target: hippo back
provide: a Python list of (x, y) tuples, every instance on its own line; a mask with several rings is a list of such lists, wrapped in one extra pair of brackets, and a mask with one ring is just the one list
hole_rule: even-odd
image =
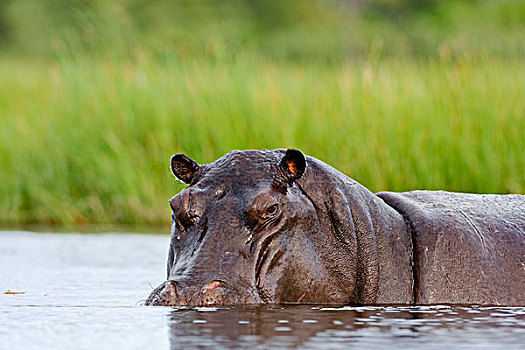
[(419, 304), (435, 304), (439, 303), (464, 304), (525, 305), (525, 195), (485, 195), (454, 193), (439, 191), (414, 191), (403, 193), (382, 192), (377, 195), (404, 216), (411, 226), (414, 250), (415, 302)]

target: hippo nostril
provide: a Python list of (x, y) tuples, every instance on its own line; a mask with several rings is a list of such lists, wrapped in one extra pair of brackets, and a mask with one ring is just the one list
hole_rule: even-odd
[(223, 285), (223, 283), (217, 280), (214, 280), (214, 281), (207, 283), (202, 289), (202, 293), (205, 293), (216, 288), (224, 286)]
[(179, 289), (176, 283), (172, 281), (167, 281), (162, 284), (151, 292), (150, 296), (147, 299), (145, 305), (157, 305), (161, 306), (176, 305), (179, 300)]
[(168, 281), (165, 285), (164, 290), (167, 295), (171, 297), (176, 297), (178, 294), (178, 287), (176, 283), (172, 281)]
[(207, 306), (211, 305), (222, 304), (226, 292), (225, 288), (226, 284), (222, 281), (218, 280), (214, 280), (202, 286), (201, 293), (199, 300), (201, 305)]

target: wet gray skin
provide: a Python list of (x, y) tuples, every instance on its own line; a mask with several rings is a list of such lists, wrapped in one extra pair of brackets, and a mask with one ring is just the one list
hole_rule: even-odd
[(472, 304), (525, 305), (525, 195), (481, 195), (452, 193), (440, 191), (386, 192), (374, 194), (353, 180), (317, 159), (305, 156), (298, 150), (260, 151), (233, 151), (212, 163), (201, 166), (183, 154), (172, 156), (171, 167), (175, 177), (190, 185), (170, 200), (172, 211), (172, 229), (167, 268), (167, 281), (155, 289), (147, 299), (146, 305), (217, 305), (279, 303), (365, 304)]

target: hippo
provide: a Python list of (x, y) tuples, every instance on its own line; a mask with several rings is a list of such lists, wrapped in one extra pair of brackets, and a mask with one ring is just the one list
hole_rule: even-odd
[(167, 280), (152, 291), (145, 305), (178, 306), (302, 303), (353, 305), (410, 304), (426, 305), (441, 304), (525, 305), (525, 195), (464, 194), (441, 191), (382, 192), (375, 194), (334, 168), (295, 149), (232, 151), (212, 163), (200, 165), (184, 154), (176, 154), (171, 159), (171, 168), (176, 178), (189, 185), (169, 201), (172, 212), (171, 234), (167, 265)]

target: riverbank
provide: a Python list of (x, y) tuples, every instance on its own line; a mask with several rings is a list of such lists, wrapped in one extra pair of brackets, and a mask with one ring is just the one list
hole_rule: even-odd
[(374, 191), (391, 190), (433, 189), (485, 193), (525, 193), (524, 158), (525, 102), (525, 60), (479, 57), (351, 62), (335, 65), (279, 63), (250, 55), (232, 60), (142, 61), (129, 62), (88, 60), (53, 61), (37, 65), (4, 57), (0, 59), (0, 166), (0, 224), (101, 225), (169, 225), (170, 210), (167, 201), (182, 188), (169, 173), (169, 160), (172, 153), (185, 152), (200, 163), (207, 163), (233, 149), (251, 149), (295, 147), (332, 165)]

